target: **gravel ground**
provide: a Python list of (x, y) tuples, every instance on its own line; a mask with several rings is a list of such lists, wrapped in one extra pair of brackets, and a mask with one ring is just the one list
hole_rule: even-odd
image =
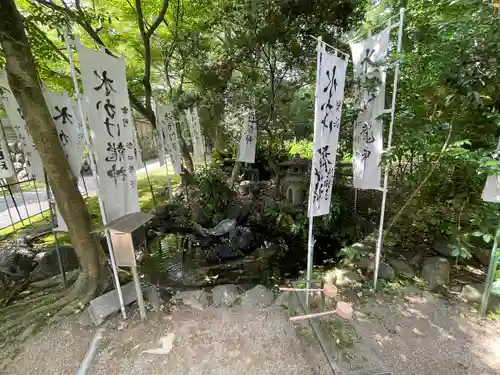
[[(240, 310), (207, 308), (204, 312), (183, 308), (170, 315), (150, 313), (148, 321), (144, 323), (135, 321), (119, 331), (114, 327), (109, 328), (105, 337), (100, 345), (101, 355), (92, 369), (92, 375), (165, 375), (213, 374), (222, 375), (244, 374), (249, 375), (308, 375), (313, 373), (304, 356), (293, 326), (287, 320), (281, 309), (276, 308)], [(24, 351), (8, 369), (4, 375), (35, 374), (40, 375), (71, 374), (75, 373), (93, 336), (93, 332), (79, 328), (74, 320), (68, 320), (58, 328), (54, 327), (29, 341)], [(158, 340), (172, 332), (176, 334), (172, 351), (167, 355), (141, 354), (142, 350), (159, 347)]]
[(356, 314), (356, 318), (349, 327), (354, 329), (357, 341), (353, 348), (346, 350), (342, 365), (343, 369), (379, 367), (391, 370), (394, 374), (407, 375), (500, 375), (500, 321), (485, 320), (481, 322), (476, 319), (477, 312), (468, 305), (454, 297), (449, 298), (423, 291), (410, 284), (401, 295), (391, 297), (378, 295), (363, 296), (364, 292), (353, 298)]
[[(287, 320), (283, 310), (275, 307), (263, 309), (220, 309), (210, 308), (200, 311), (181, 306), (180, 310), (169, 313), (148, 312), (148, 321), (141, 322), (133, 315), (126, 327), (118, 319), (108, 322), (105, 337), (100, 345), (100, 356), (92, 369), (91, 375), (190, 375), (240, 375), (295, 375), (330, 375), (317, 345), (304, 324), (294, 326)], [(374, 295), (362, 290), (342, 292), (343, 298), (354, 302), (355, 319), (350, 323), (340, 319), (324, 319), (321, 324), (329, 327), (329, 334), (337, 343), (334, 355), (344, 370), (375, 368), (385, 368), (399, 375), (500, 375), (500, 321), (478, 322), (472, 309), (458, 300), (440, 297), (408, 286), (400, 296)], [(35, 374), (40, 375), (75, 374), (95, 331), (81, 328), (74, 318), (44, 331), (27, 342), (23, 351), (1, 375)], [(176, 334), (172, 351), (166, 355), (140, 354), (144, 350), (159, 347), (158, 340), (170, 333)]]

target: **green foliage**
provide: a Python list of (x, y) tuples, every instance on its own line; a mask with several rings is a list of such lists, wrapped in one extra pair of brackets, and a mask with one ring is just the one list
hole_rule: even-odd
[(308, 140), (301, 140), (301, 141), (290, 143), (288, 147), (289, 147), (289, 151), (288, 152), (292, 157), (299, 153), (300, 157), (305, 158), (312, 159), (313, 153), (313, 142)]
[(206, 168), (202, 168), (196, 173), (194, 186), (196, 189), (196, 199), (202, 211), (201, 221), (211, 221), (213, 226), (222, 220), (227, 218), (227, 210), (230, 204), (236, 196), (236, 190), (230, 183), (227, 175), (216, 166), (210, 166)]

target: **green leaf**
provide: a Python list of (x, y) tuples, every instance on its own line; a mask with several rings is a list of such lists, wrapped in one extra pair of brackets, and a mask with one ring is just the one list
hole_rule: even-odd
[(492, 236), (489, 234), (484, 234), (483, 236), (483, 240), (487, 243), (488, 243), (492, 240)]
[(483, 236), (484, 234), (484, 233), (480, 231), (476, 231), (474, 232), (470, 235), (477, 237)]

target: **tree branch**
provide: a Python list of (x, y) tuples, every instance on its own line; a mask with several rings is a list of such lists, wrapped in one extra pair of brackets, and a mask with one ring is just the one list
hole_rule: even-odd
[(162, 21), (163, 21), (167, 11), (169, 4), (168, 0), (163, 0), (162, 8), (156, 19), (152, 25), (146, 33), (146, 37), (149, 39), (157, 28), (158, 28)]
[[(44, 0), (34, 0), (40, 4), (67, 15), (70, 18), (76, 21), (89, 35), (94, 41), (96, 43), (104, 47), (106, 46), (98, 34), (93, 28), (90, 23), (87, 22), (79, 1), (75, 1), (75, 5), (77, 6), (77, 13), (68, 7), (62, 7), (50, 1)], [(156, 125), (156, 119), (151, 108), (151, 102), (149, 97), (149, 108), (141, 103), (139, 99), (135, 97), (129, 89), (128, 90), (130, 100), (135, 109), (151, 122), (154, 128)], [(116, 57), (112, 52), (106, 49), (106, 52), (110, 55)]]

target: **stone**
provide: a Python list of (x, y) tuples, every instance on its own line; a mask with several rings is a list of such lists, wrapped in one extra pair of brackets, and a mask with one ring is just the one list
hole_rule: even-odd
[[(41, 280), (60, 274), (59, 262), (58, 260), (57, 249), (54, 247), (48, 251), (37, 254), (34, 261), (37, 263), (36, 267), (31, 273), (29, 279), (32, 282)], [(66, 272), (79, 268), (79, 264), (75, 249), (70, 246), (63, 245), (59, 247), (59, 255), (60, 255), (64, 270)]]
[(379, 265), (379, 278), (385, 280), (391, 280), (395, 278), (396, 274), (393, 268), (388, 264), (382, 261), (381, 261)]
[[(396, 274), (393, 268), (388, 264), (383, 261), (380, 261), (379, 266), (379, 278), (385, 280), (391, 280), (395, 278)], [(362, 270), (367, 271), (373, 273), (375, 268), (375, 260), (371, 258), (362, 258), (357, 264), (358, 268)]]
[[(483, 284), (471, 284), (463, 286), (462, 291), (462, 296), (467, 302), (474, 303), (481, 303), (482, 295), (484, 291), (485, 285)], [(488, 302), (488, 309), (495, 311), (500, 310), (500, 296), (491, 293)]]
[[(119, 311), (120, 311), (120, 306), (118, 294), (114, 289), (109, 292), (98, 297), (91, 301), (88, 310), (90, 316), (95, 325), (98, 326), (103, 323), (106, 318)], [(124, 304), (126, 306), (131, 304), (137, 300), (134, 282), (133, 281), (121, 287)]]
[(416, 273), (411, 265), (405, 262), (404, 260), (392, 258), (388, 258), (387, 261), (389, 264), (394, 270), (396, 274), (397, 275), (401, 277), (409, 279), (414, 279), (412, 278), (416, 277)]
[(283, 292), (279, 294), (274, 303), (274, 305), (286, 308), (288, 310), (298, 311), (302, 311), (301, 303), (300, 302), (296, 293), (294, 292)]
[(144, 292), (144, 299), (150, 303), (152, 308), (157, 311), (161, 309), (163, 304), (163, 301), (161, 297), (160, 293), (158, 289), (155, 285), (151, 285), (144, 289), (143, 294)]
[(441, 255), (447, 258), (454, 258), (456, 257), (452, 255), (452, 248), (448, 245), (450, 245), (450, 241), (446, 239), (442, 238), (435, 239), (432, 245), (434, 250)]
[(261, 308), (269, 306), (273, 303), (274, 299), (274, 293), (262, 285), (258, 285), (253, 288), (247, 291), (244, 294), (241, 298), (241, 306), (250, 308), (257, 307)]
[(351, 270), (339, 269), (334, 269), (325, 274), (324, 279), (326, 282), (334, 284), (338, 286), (344, 286), (358, 284), (362, 282), (361, 276), (356, 272)]
[(0, 250), (0, 272), (6, 275), (7, 279), (13, 278), (26, 277), (32, 272), (36, 265), (35, 261), (36, 253), (29, 248), (22, 246), (12, 246), (14, 247)]
[(201, 290), (193, 290), (191, 291), (185, 291), (179, 292), (175, 295), (176, 300), (181, 300), (183, 304), (199, 310), (202, 310), (210, 305), (207, 291)]
[(450, 262), (446, 258), (442, 257), (434, 257), (425, 259), (422, 269), (421, 277), (423, 281), (427, 283), (428, 288), (431, 292), (440, 286), (447, 286), (450, 281), (450, 268), (451, 270)]
[(489, 266), (490, 261), (491, 257), (491, 247), (490, 249), (486, 248), (483, 248), (478, 246), (473, 250), (473, 254), (474, 256), (482, 265)]
[(78, 319), (79, 324), (83, 327), (90, 327), (93, 323), (92, 319), (89, 312), (89, 307), (87, 307), (87, 308), (83, 310)]
[(226, 285), (222, 285), (216, 286), (212, 289), (212, 293), (213, 305), (216, 307), (229, 307), (234, 304), (237, 299), (239, 291), (237, 286), (233, 284), (228, 284)]

